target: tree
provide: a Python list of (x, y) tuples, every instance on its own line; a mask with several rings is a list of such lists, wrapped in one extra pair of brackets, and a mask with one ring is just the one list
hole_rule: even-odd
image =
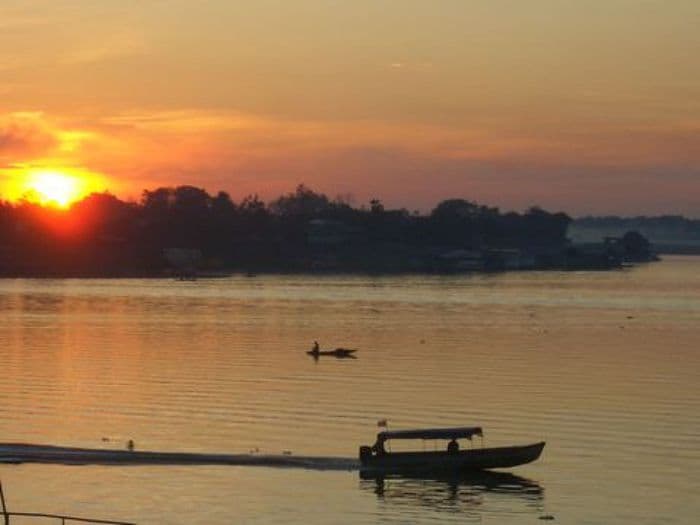
[(203, 189), (187, 185), (179, 186), (174, 190), (172, 207), (175, 209), (186, 214), (195, 214), (200, 215), (205, 213), (210, 209), (212, 200), (209, 194)]
[(471, 201), (460, 199), (449, 199), (441, 202), (431, 211), (431, 218), (436, 220), (457, 222), (476, 216), (480, 209), (479, 205)]
[(384, 213), (385, 209), (385, 208), (381, 200), (375, 198), (371, 200), (370, 201), (370, 211), (371, 213), (376, 215)]
[(147, 210), (155, 212), (163, 212), (171, 207), (175, 198), (174, 193), (174, 189), (170, 187), (160, 187), (153, 191), (145, 190), (143, 191), (141, 201), (142, 206)]
[(651, 244), (647, 238), (637, 231), (629, 231), (624, 234), (621, 240), (626, 257), (632, 259), (648, 258), (651, 254)]
[(131, 232), (131, 227), (137, 212), (135, 205), (124, 202), (108, 192), (102, 193), (92, 193), (72, 206), (70, 212), (77, 229), (85, 234), (107, 235), (124, 238)]
[(241, 214), (245, 216), (256, 216), (267, 215), (267, 212), (264, 201), (260, 200), (258, 194), (252, 194), (245, 197), (241, 202), (238, 208)]
[(276, 215), (284, 217), (303, 217), (308, 218), (319, 214), (329, 208), (329, 200), (325, 194), (315, 192), (307, 187), (303, 184), (299, 184), (294, 193), (288, 193), (271, 202), (269, 207), (271, 212)]
[(217, 216), (227, 216), (232, 214), (236, 212), (236, 207), (230, 197), (228, 193), (223, 191), (219, 191), (215, 197), (211, 201), (211, 207)]

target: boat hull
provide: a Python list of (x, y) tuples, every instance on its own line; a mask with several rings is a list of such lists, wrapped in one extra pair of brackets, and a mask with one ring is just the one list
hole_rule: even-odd
[(452, 453), (446, 451), (426, 452), (403, 452), (376, 454), (369, 456), (361, 457), (361, 470), (366, 471), (399, 472), (438, 472), (443, 471), (464, 472), (513, 467), (529, 463), (538, 459), (545, 445), (545, 441), (529, 445), (521, 446), (470, 449)]
[(338, 358), (357, 358), (354, 354), (357, 350), (341, 349), (338, 349), (330, 351), (307, 351), (306, 353), (311, 356), (315, 358), (322, 356), (330, 356)]

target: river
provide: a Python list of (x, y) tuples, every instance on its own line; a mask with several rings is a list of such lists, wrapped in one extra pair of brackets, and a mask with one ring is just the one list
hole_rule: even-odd
[[(314, 524), (461, 523), (525, 524), (550, 515), (559, 523), (690, 524), (700, 515), (700, 279), (700, 257), (668, 257), (662, 262), (609, 272), (521, 272), (452, 276), (244, 276), (187, 282), (164, 279), (0, 280), (0, 441), (124, 449), (131, 439), (137, 450), (355, 457), (359, 445), (372, 443), (379, 419), (387, 419), (390, 429), (436, 426), (482, 425), (485, 446), (547, 442), (540, 461), (510, 470), (515, 475), (474, 480), (361, 479), (356, 471), (239, 466), (108, 466), (0, 465), (0, 476), (10, 510), (61, 513), (153, 524), (295, 523)], [(316, 339), (325, 348), (358, 348), (357, 359), (311, 358), (304, 353)]]

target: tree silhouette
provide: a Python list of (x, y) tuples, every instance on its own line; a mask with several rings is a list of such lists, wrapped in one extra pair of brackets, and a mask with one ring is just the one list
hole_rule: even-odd
[[(432, 261), (441, 254), (466, 249), (484, 252), (503, 249), (546, 250), (548, 257), (541, 267), (556, 267), (560, 260), (556, 254), (565, 252), (567, 227), (571, 219), (564, 213), (553, 213), (534, 207), (521, 214), (515, 212), (501, 213), (498, 209), (460, 198), (448, 199), (438, 203), (429, 215), (411, 214), (405, 209), (389, 209), (378, 199), (372, 199), (367, 207), (354, 208), (347, 199), (331, 200), (301, 183), (291, 192), (274, 199), (267, 205), (254, 193), (235, 203), (225, 191), (210, 195), (205, 189), (190, 185), (157, 188), (144, 191), (139, 202), (125, 202), (108, 193), (92, 194), (65, 211), (28, 202), (0, 203), (0, 275), (160, 275), (168, 266), (164, 253), (202, 254), (196, 258), (203, 267), (250, 270), (298, 271), (323, 266), (350, 271), (428, 271), (436, 268)], [(633, 251), (646, 249), (643, 240), (631, 233), (622, 241)]]

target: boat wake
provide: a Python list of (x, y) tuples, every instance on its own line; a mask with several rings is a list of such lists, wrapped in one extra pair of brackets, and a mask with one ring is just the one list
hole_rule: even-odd
[(74, 465), (213, 465), (256, 466), (284, 468), (297, 468), (313, 470), (358, 470), (360, 465), (358, 459), (342, 457), (300, 456), (289, 455), (241, 454), (182, 453), (172, 452), (134, 451), (64, 447), (47, 445), (11, 444), (0, 444), (0, 463), (11, 464), (34, 463)]

